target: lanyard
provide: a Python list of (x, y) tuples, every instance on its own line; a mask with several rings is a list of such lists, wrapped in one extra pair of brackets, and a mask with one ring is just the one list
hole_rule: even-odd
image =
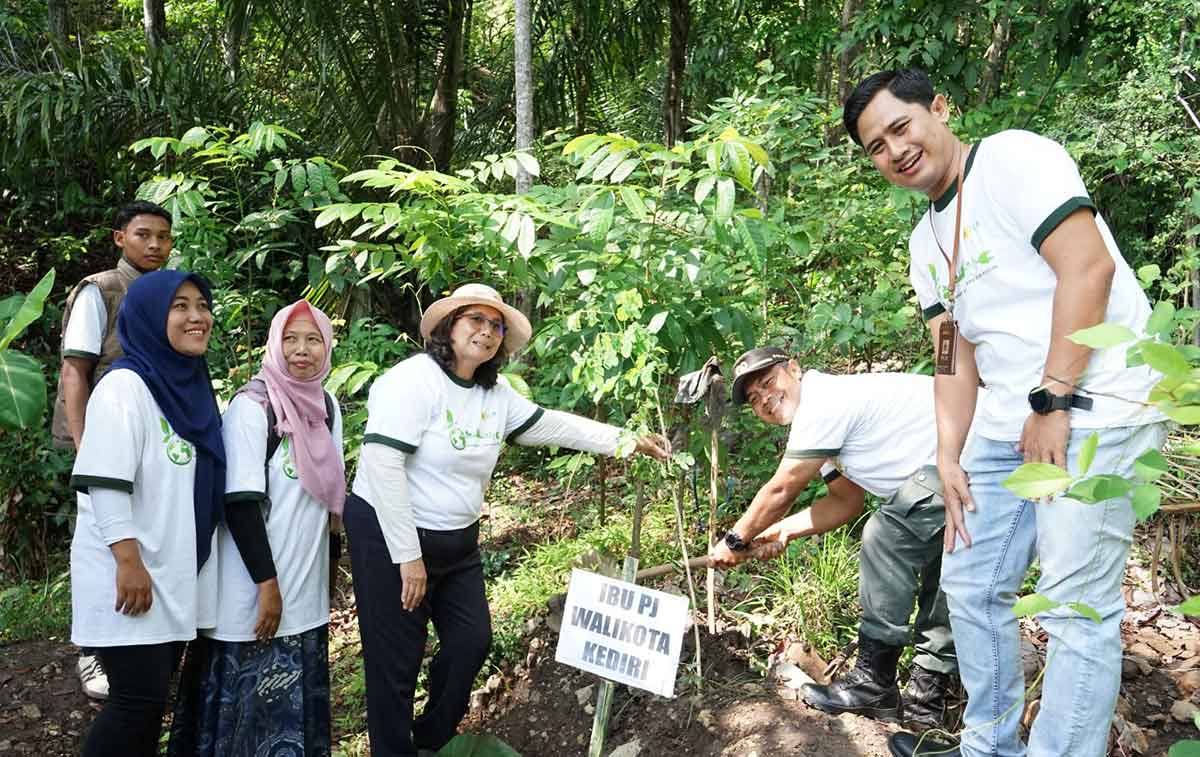
[(935, 242), (942, 256), (946, 260), (949, 272), (948, 297), (948, 310), (952, 320), (954, 316), (954, 310), (958, 255), (961, 232), (961, 222), (962, 200), (965, 189), (962, 162), (962, 149), (960, 144), (956, 160), (958, 167), (954, 235), (951, 255), (947, 256), (946, 252), (938, 240), (932, 211), (929, 215), (931, 230)]

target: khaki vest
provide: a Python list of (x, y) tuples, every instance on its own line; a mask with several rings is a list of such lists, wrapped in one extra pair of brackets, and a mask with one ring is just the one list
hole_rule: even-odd
[[(99, 288), (106, 310), (107, 325), (100, 355), (93, 370), (90, 388), (94, 388), (96, 384), (116, 360), (124, 355), (119, 342), (116, 327), (119, 309), (130, 284), (142, 274), (122, 256), (116, 268), (85, 277), (70, 293), (64, 307), (62, 327), (63, 339), (60, 343), (60, 357), (67, 357), (64, 350), (65, 334), (76, 297), (86, 284), (94, 284)], [(61, 373), (59, 381), (52, 422), (52, 432), (55, 446), (64, 449), (74, 449), (74, 443), (68, 425)]]

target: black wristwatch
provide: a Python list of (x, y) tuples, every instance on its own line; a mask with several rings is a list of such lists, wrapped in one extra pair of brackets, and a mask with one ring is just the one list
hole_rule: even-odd
[(749, 545), (745, 542), (733, 531), (729, 529), (724, 536), (724, 542), (729, 549), (734, 552), (742, 552), (747, 550)]
[(1093, 405), (1093, 399), (1075, 394), (1059, 395), (1054, 394), (1044, 387), (1039, 387), (1030, 391), (1028, 398), (1031, 409), (1039, 415), (1046, 415), (1055, 411), (1075, 409), (1090, 410)]

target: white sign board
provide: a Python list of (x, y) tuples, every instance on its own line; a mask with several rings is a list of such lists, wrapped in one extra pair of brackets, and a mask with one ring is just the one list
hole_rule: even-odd
[(686, 597), (666, 593), (578, 569), (573, 568), (555, 659), (560, 662), (620, 683), (647, 690), (659, 695), (672, 697), (686, 623), (689, 603)]

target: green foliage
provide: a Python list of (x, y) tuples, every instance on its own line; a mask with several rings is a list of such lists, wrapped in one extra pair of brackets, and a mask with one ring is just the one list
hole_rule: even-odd
[(55, 273), (52, 268), (28, 295), (15, 294), (0, 302), (0, 321), (4, 326), (0, 338), (0, 428), (17, 429), (29, 428), (41, 419), (47, 400), (46, 384), (40, 365), (32, 357), (7, 347), (41, 316), (45, 301), (54, 283)]
[(437, 752), (438, 757), (520, 757), (520, 754), (496, 737), (491, 735), (480, 735), (464, 733), (456, 736)]
[(0, 584), (0, 645), (37, 639), (62, 639), (69, 632), (70, 618), (70, 572), (65, 570), (41, 581), (25, 579), (10, 584), (6, 581)]

